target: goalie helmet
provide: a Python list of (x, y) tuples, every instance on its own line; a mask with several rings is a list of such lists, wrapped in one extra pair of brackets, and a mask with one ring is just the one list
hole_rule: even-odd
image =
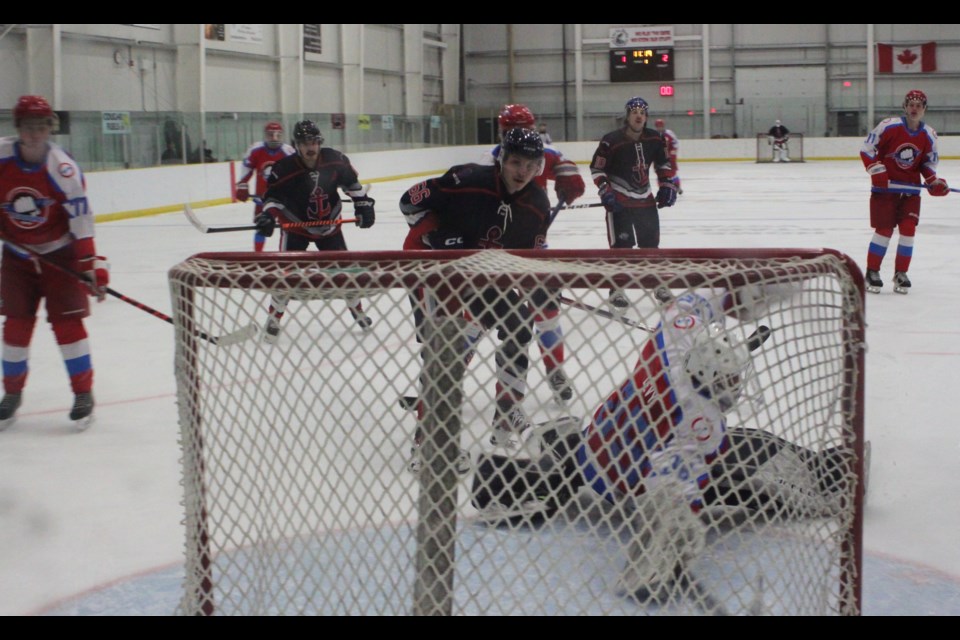
[(923, 91), (917, 90), (910, 90), (906, 95), (903, 103), (903, 107), (906, 108), (909, 102), (914, 101), (919, 101), (924, 108), (928, 107), (927, 106), (927, 97)]
[(503, 107), (498, 117), (498, 123), (501, 135), (502, 137), (508, 130), (516, 128), (531, 129), (535, 127), (535, 118), (529, 108), (521, 104), (511, 104)]
[(283, 142), (283, 127), (281, 123), (275, 121), (271, 121), (266, 124), (264, 128), (264, 141), (267, 147), (274, 149), (280, 147)]
[(717, 403), (721, 411), (725, 413), (731, 410), (740, 400), (751, 368), (752, 360), (747, 346), (733, 341), (721, 325), (710, 322), (694, 340), (693, 345), (686, 355), (684, 361), (684, 369), (695, 391), (702, 396)]
[(47, 119), (50, 126), (56, 128), (58, 122), (58, 118), (48, 102), (44, 97), (37, 95), (24, 95), (19, 98), (13, 110), (13, 114), (15, 127), (19, 127), (22, 119), (39, 118), (43, 118)]
[(507, 131), (503, 136), (498, 157), (501, 170), (504, 163), (511, 155), (516, 154), (526, 158), (540, 161), (537, 175), (542, 174), (545, 162), (543, 141), (538, 133), (530, 129), (520, 128), (514, 128)]
[(324, 139), (318, 127), (312, 120), (298, 121), (294, 127), (293, 135), (294, 141), (298, 144), (303, 143), (316, 142), (322, 146)]

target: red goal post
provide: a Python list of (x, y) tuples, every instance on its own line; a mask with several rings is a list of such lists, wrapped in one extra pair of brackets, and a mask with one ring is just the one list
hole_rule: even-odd
[[(168, 271), (176, 325), (175, 369), (183, 465), (185, 568), (180, 614), (459, 615), (860, 614), (862, 574), (862, 525), (865, 484), (863, 425), (865, 320), (863, 278), (853, 259), (830, 249), (668, 249), (427, 252), (204, 253), (193, 256)], [(741, 339), (762, 324), (772, 329), (770, 339), (752, 355), (746, 399), (726, 415), (727, 428), (789, 443), (809, 459), (766, 467), (765, 507), (739, 501), (739, 489), (694, 517), (700, 539), (684, 557), (685, 573), (650, 602), (623, 593), (622, 582), (633, 560), (673, 567), (671, 523), (667, 507), (638, 495), (627, 512), (583, 486), (569, 496), (551, 482), (536, 488), (537, 501), (555, 509), (500, 518), (477, 505), (478, 494), (503, 491), (504, 476), (495, 483), (480, 470), (498, 455), (527, 476), (558, 470), (544, 454), (546, 438), (529, 440), (517, 452), (491, 448), (490, 437), (502, 335), (487, 330), (466, 354), (469, 326), (460, 313), (435, 313), (415, 335), (411, 302), (423, 290), (444, 309), (457, 309), (481, 288), (511, 293), (490, 303), (516, 304), (506, 312), (531, 311), (529, 292), (542, 287), (559, 293), (566, 355), (564, 367), (577, 392), (566, 405), (552, 394), (535, 338), (529, 341), (524, 408), (533, 423), (582, 427), (635, 367), (645, 342), (656, 337), (664, 305), (654, 293), (665, 286), (675, 298), (707, 290), (749, 291), (761, 318), (724, 325), (732, 339)], [(267, 307), (276, 296), (290, 302), (275, 344), (250, 329), (264, 325)], [(743, 470), (754, 462), (739, 459), (712, 474), (711, 483), (746, 488)], [(374, 326), (365, 331), (354, 323), (346, 303), (360, 299)], [(606, 303), (610, 289), (624, 290), (631, 304), (622, 314)], [(416, 431), (423, 433), (420, 469), (410, 470), (411, 443)], [(829, 454), (832, 485), (826, 492), (820, 470), (809, 465)], [(423, 399), (423, 413), (407, 411), (398, 400), (413, 394)], [(240, 338), (212, 344), (199, 333)]]
[[(756, 163), (770, 163), (774, 162), (773, 143), (773, 138), (766, 133), (758, 133), (756, 136)], [(805, 162), (804, 147), (804, 134), (800, 133), (790, 133), (787, 145), (788, 156), (790, 162)]]

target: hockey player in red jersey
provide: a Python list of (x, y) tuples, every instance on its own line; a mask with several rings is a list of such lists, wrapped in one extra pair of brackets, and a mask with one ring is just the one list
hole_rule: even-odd
[(667, 128), (663, 119), (657, 119), (654, 124), (656, 129), (663, 136), (666, 147), (667, 154), (675, 172), (674, 178), (677, 188), (677, 194), (682, 196), (683, 192), (678, 172), (678, 163), (679, 141), (678, 137), (672, 130)]
[[(93, 373), (88, 336), (83, 320), (90, 312), (88, 295), (95, 295), (102, 302), (109, 277), (104, 258), (97, 256), (94, 239), (94, 215), (87, 199), (85, 179), (78, 165), (68, 153), (49, 139), (57, 126), (57, 117), (45, 97), (25, 94), (19, 98), (13, 110), (13, 121), (19, 135), (0, 139), (0, 236), (45, 258), (41, 260), (5, 244), (0, 269), (0, 310), (4, 316), (2, 356), (4, 395), (0, 405), (0, 428), (8, 426), (13, 420), (21, 402), (29, 371), (28, 356), (41, 299), (45, 298), (47, 317), (63, 357), (75, 398), (69, 416), (81, 429), (89, 426), (94, 406)], [(49, 264), (46, 260), (86, 275), (87, 282)]]
[[(294, 148), (283, 141), (284, 128), (279, 122), (272, 121), (265, 124), (263, 140), (252, 145), (248, 148), (242, 161), (243, 171), (235, 187), (236, 199), (245, 203), (250, 197), (249, 181), (256, 172), (255, 194), (262, 197), (266, 191), (269, 174), (273, 165), (282, 158), (297, 153)], [(254, 235), (254, 250), (262, 253), (266, 239), (257, 231)], [(262, 211), (263, 206), (262, 201), (256, 203), (253, 216), (254, 221)]]
[[(504, 134), (497, 165), (466, 164), (452, 167), (442, 176), (416, 184), (403, 194), (398, 205), (410, 227), (403, 250), (446, 249), (537, 249), (543, 247), (549, 223), (549, 201), (545, 192), (533, 180), (543, 170), (544, 154), (541, 138), (534, 130), (515, 128)], [(526, 393), (527, 347), (532, 338), (530, 310), (521, 292), (483, 289), (467, 301), (465, 307), (452, 310), (470, 316), (485, 330), (496, 329), (499, 342), (496, 355), (497, 377), (492, 444), (507, 448), (516, 447), (520, 434), (532, 427), (521, 404)], [(434, 311), (434, 302), (422, 296), (414, 302), (414, 314), (418, 340), (422, 340), (421, 329), (423, 316)], [(419, 469), (418, 448), (420, 433), (415, 436), (413, 470)]]
[[(562, 325), (560, 323), (559, 292), (539, 289), (531, 296), (537, 311), (534, 320), (538, 345), (542, 354), (548, 381), (558, 402), (565, 403), (572, 399), (573, 387), (562, 366), (565, 359)], [(558, 203), (570, 204), (585, 193), (585, 184), (577, 166), (553, 146), (544, 144), (544, 171), (534, 179), (546, 192), (549, 180), (555, 181), (555, 192)], [(504, 105), (498, 117), (498, 122), (501, 139), (507, 131), (516, 128), (535, 130), (535, 117), (527, 106), (520, 104)], [(490, 162), (499, 155), (501, 145), (496, 145), (484, 162)]]
[[(947, 183), (936, 175), (939, 160), (936, 131), (922, 121), (927, 107), (927, 97), (922, 91), (912, 90), (906, 94), (903, 104), (904, 116), (883, 119), (865, 139), (861, 148), (860, 157), (871, 179), (870, 223), (874, 231), (867, 253), (866, 278), (868, 292), (879, 293), (883, 285), (879, 272), (895, 227), (899, 233), (894, 266), (894, 292), (906, 294), (912, 286), (907, 274), (912, 258), (916, 228), (919, 223), (921, 200), (918, 187), (924, 182), (931, 196), (945, 196), (950, 192)], [(918, 186), (913, 188), (892, 185), (891, 181)]]

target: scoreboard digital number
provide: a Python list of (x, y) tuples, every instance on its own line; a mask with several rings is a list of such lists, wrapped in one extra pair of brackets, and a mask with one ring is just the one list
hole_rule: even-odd
[(643, 82), (674, 81), (674, 74), (673, 47), (663, 47), (661, 48), (644, 48), (614, 49), (610, 50), (610, 82)]

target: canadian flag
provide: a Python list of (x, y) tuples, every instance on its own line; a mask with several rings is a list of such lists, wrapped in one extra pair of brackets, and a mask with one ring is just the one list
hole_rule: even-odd
[(924, 73), (936, 71), (936, 42), (930, 42), (920, 45), (897, 46), (886, 44), (877, 44), (878, 73)]

